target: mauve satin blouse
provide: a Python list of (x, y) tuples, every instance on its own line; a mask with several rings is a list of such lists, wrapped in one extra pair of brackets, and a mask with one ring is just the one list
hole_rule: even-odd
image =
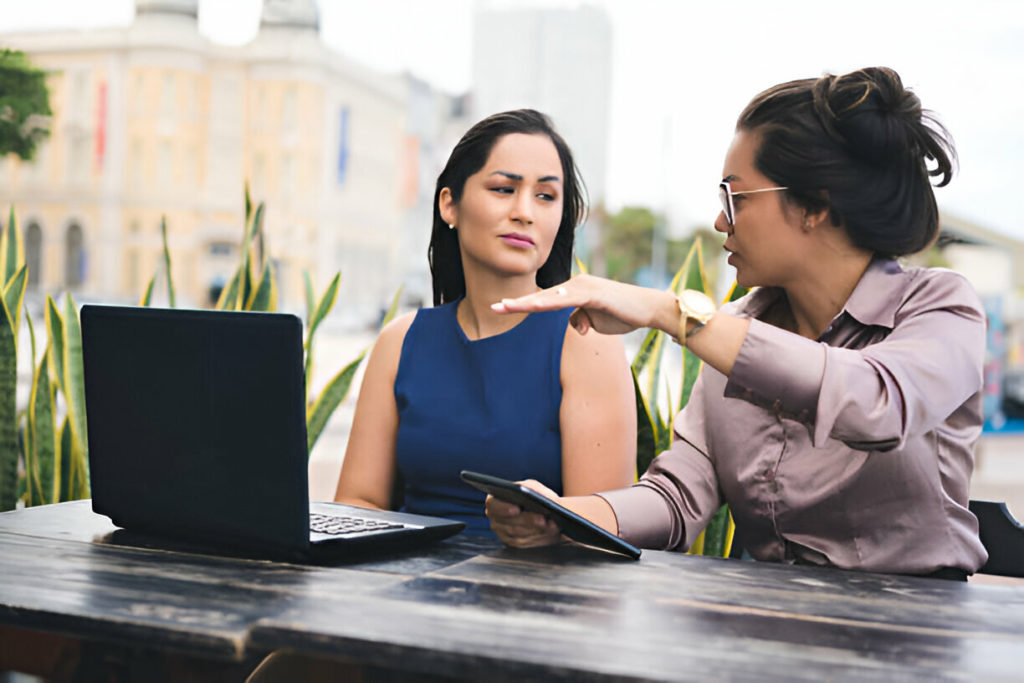
[(756, 560), (783, 562), (805, 562), (881, 572), (925, 574), (947, 566), (974, 572), (987, 560), (975, 517), (968, 510), (968, 486), (973, 466), (973, 447), (981, 432), (986, 320), (977, 295), (964, 277), (945, 269), (902, 268), (896, 261), (876, 259), (869, 266), (845, 306), (817, 342), (757, 320), (782, 292), (762, 287), (722, 310), (753, 319), (729, 377), (705, 365), (687, 405), (674, 420), (675, 439), (670, 449), (657, 457), (638, 483), (628, 489), (602, 494), (615, 511), (621, 537), (644, 548), (687, 549), (723, 502), (730, 504), (740, 541)]

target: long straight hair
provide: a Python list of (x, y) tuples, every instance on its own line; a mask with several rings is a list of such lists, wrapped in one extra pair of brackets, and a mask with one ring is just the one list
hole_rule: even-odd
[(483, 168), (493, 148), (499, 139), (508, 134), (544, 134), (551, 140), (557, 151), (563, 171), (563, 203), (561, 221), (549, 257), (537, 272), (536, 281), (540, 287), (549, 287), (568, 280), (571, 271), (575, 228), (583, 222), (586, 213), (585, 188), (570, 149), (546, 115), (531, 109), (520, 109), (493, 115), (475, 124), (456, 145), (437, 181), (434, 197), (432, 230), (428, 251), (428, 257), (432, 278), (434, 306), (451, 302), (465, 295), (465, 278), (462, 265), (457, 230), (451, 230), (440, 215), (439, 200), (442, 189), (448, 188), (456, 205), (460, 201), (468, 178)]

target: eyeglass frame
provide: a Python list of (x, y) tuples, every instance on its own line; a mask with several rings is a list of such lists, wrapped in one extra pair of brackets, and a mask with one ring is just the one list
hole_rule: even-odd
[(733, 196), (758, 193), (789, 190), (789, 187), (783, 186), (765, 188), (742, 191), (732, 191), (730, 181), (722, 181), (719, 185), (719, 197), (723, 207), (723, 211), (728, 225), (731, 227), (735, 227), (735, 206), (733, 200)]

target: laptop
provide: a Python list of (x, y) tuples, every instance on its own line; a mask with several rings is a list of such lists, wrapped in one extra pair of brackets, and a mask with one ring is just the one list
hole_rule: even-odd
[(237, 550), (251, 556), (312, 561), (362, 555), (367, 551), (402, 549), (440, 540), (462, 531), (464, 523), (441, 518), (309, 501), (302, 324), (294, 314), (232, 312), (87, 305), (80, 310), (92, 508), (126, 531), (187, 542), (203, 548)]

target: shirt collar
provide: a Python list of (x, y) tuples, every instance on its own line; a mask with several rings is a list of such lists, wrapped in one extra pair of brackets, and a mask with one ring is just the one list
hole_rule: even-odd
[(894, 328), (896, 311), (904, 300), (902, 293), (911, 278), (896, 260), (876, 257), (871, 261), (845, 305), (843, 310), (863, 325)]

